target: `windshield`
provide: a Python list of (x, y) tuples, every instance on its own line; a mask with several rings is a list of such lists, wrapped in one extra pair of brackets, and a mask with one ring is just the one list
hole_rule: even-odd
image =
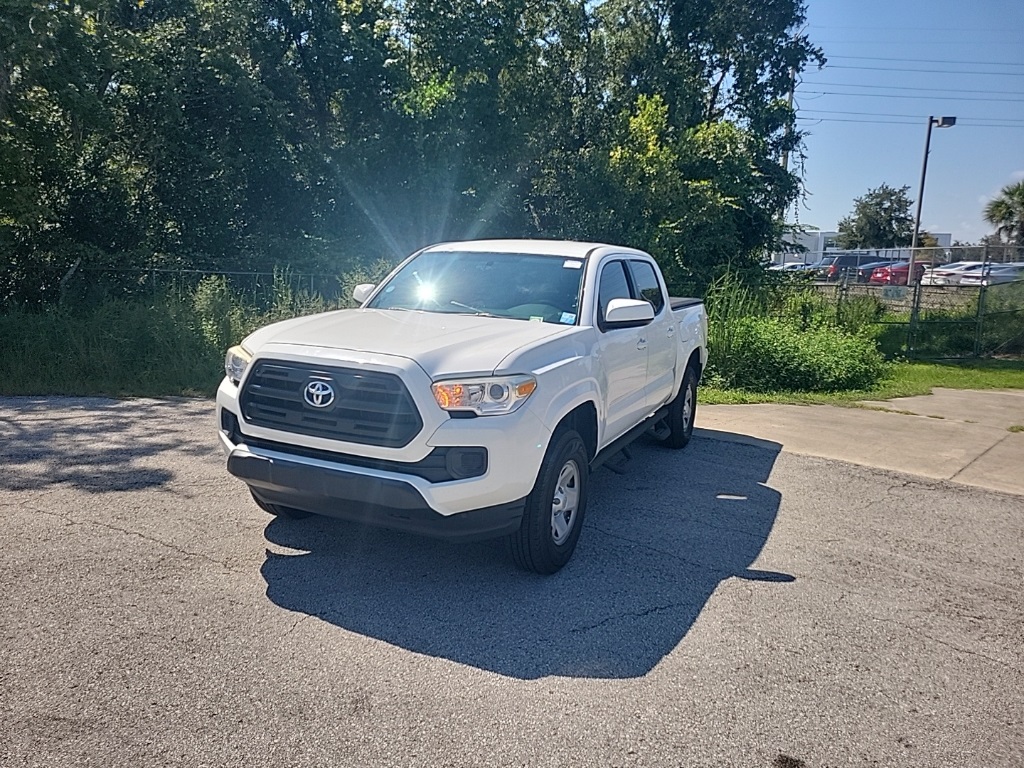
[(572, 325), (577, 319), (584, 259), (529, 254), (444, 251), (429, 251), (421, 254), (408, 263), (388, 281), (367, 306), (376, 309), (412, 309), (438, 313), (471, 314)]

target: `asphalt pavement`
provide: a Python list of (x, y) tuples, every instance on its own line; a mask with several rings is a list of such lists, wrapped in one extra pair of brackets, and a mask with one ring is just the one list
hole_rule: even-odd
[[(243, 485), (224, 471), (210, 403), (200, 400), (0, 399), (0, 584), (0, 766), (721, 766), (776, 767), (1024, 765), (1023, 498), (945, 478), (898, 472), (813, 454), (813, 443), (780, 414), (774, 433), (755, 410), (728, 425), (729, 411), (701, 407), (696, 438), (680, 453), (642, 440), (619, 474), (603, 468), (593, 476), (586, 527), (573, 563), (552, 578), (514, 571), (498, 541), (458, 546), (324, 519), (276, 520), (256, 509)], [(835, 409), (893, 424), (952, 421), (865, 410)], [(813, 433), (829, 420), (812, 409), (800, 409)]]

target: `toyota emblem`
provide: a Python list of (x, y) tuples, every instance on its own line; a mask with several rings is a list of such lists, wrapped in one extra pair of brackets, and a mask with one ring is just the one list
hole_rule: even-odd
[(317, 408), (325, 408), (331, 405), (335, 399), (335, 392), (333, 387), (327, 381), (319, 380), (312, 380), (305, 386), (303, 394), (305, 402), (311, 406)]

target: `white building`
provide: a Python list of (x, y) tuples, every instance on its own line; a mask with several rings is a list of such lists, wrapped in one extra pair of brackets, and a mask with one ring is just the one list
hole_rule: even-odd
[[(776, 254), (773, 260), (777, 263), (794, 262), (792, 261), (811, 263), (818, 261), (828, 252), (843, 250), (838, 248), (835, 243), (839, 233), (835, 231), (825, 231), (814, 230), (805, 232), (789, 233), (784, 241), (795, 248)], [(879, 259), (905, 260), (909, 258), (910, 248), (893, 248), (891, 249), (862, 249), (847, 252), (858, 252), (867, 255), (877, 255)], [(928, 233), (938, 241), (939, 247), (948, 248), (952, 245), (952, 233)]]

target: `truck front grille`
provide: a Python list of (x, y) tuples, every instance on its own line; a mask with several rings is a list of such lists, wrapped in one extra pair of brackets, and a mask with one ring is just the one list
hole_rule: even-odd
[[(391, 374), (339, 367), (269, 360), (256, 362), (241, 391), (239, 400), (243, 419), (253, 425), (312, 436), (361, 444), (403, 448), (420, 432), (423, 424), (412, 397), (399, 377)], [(317, 407), (312, 403), (319, 399), (308, 392), (311, 383), (320, 394), (319, 402), (324, 403), (329, 399), (323, 392), (327, 384), (327, 394), (332, 395), (328, 404)]]

